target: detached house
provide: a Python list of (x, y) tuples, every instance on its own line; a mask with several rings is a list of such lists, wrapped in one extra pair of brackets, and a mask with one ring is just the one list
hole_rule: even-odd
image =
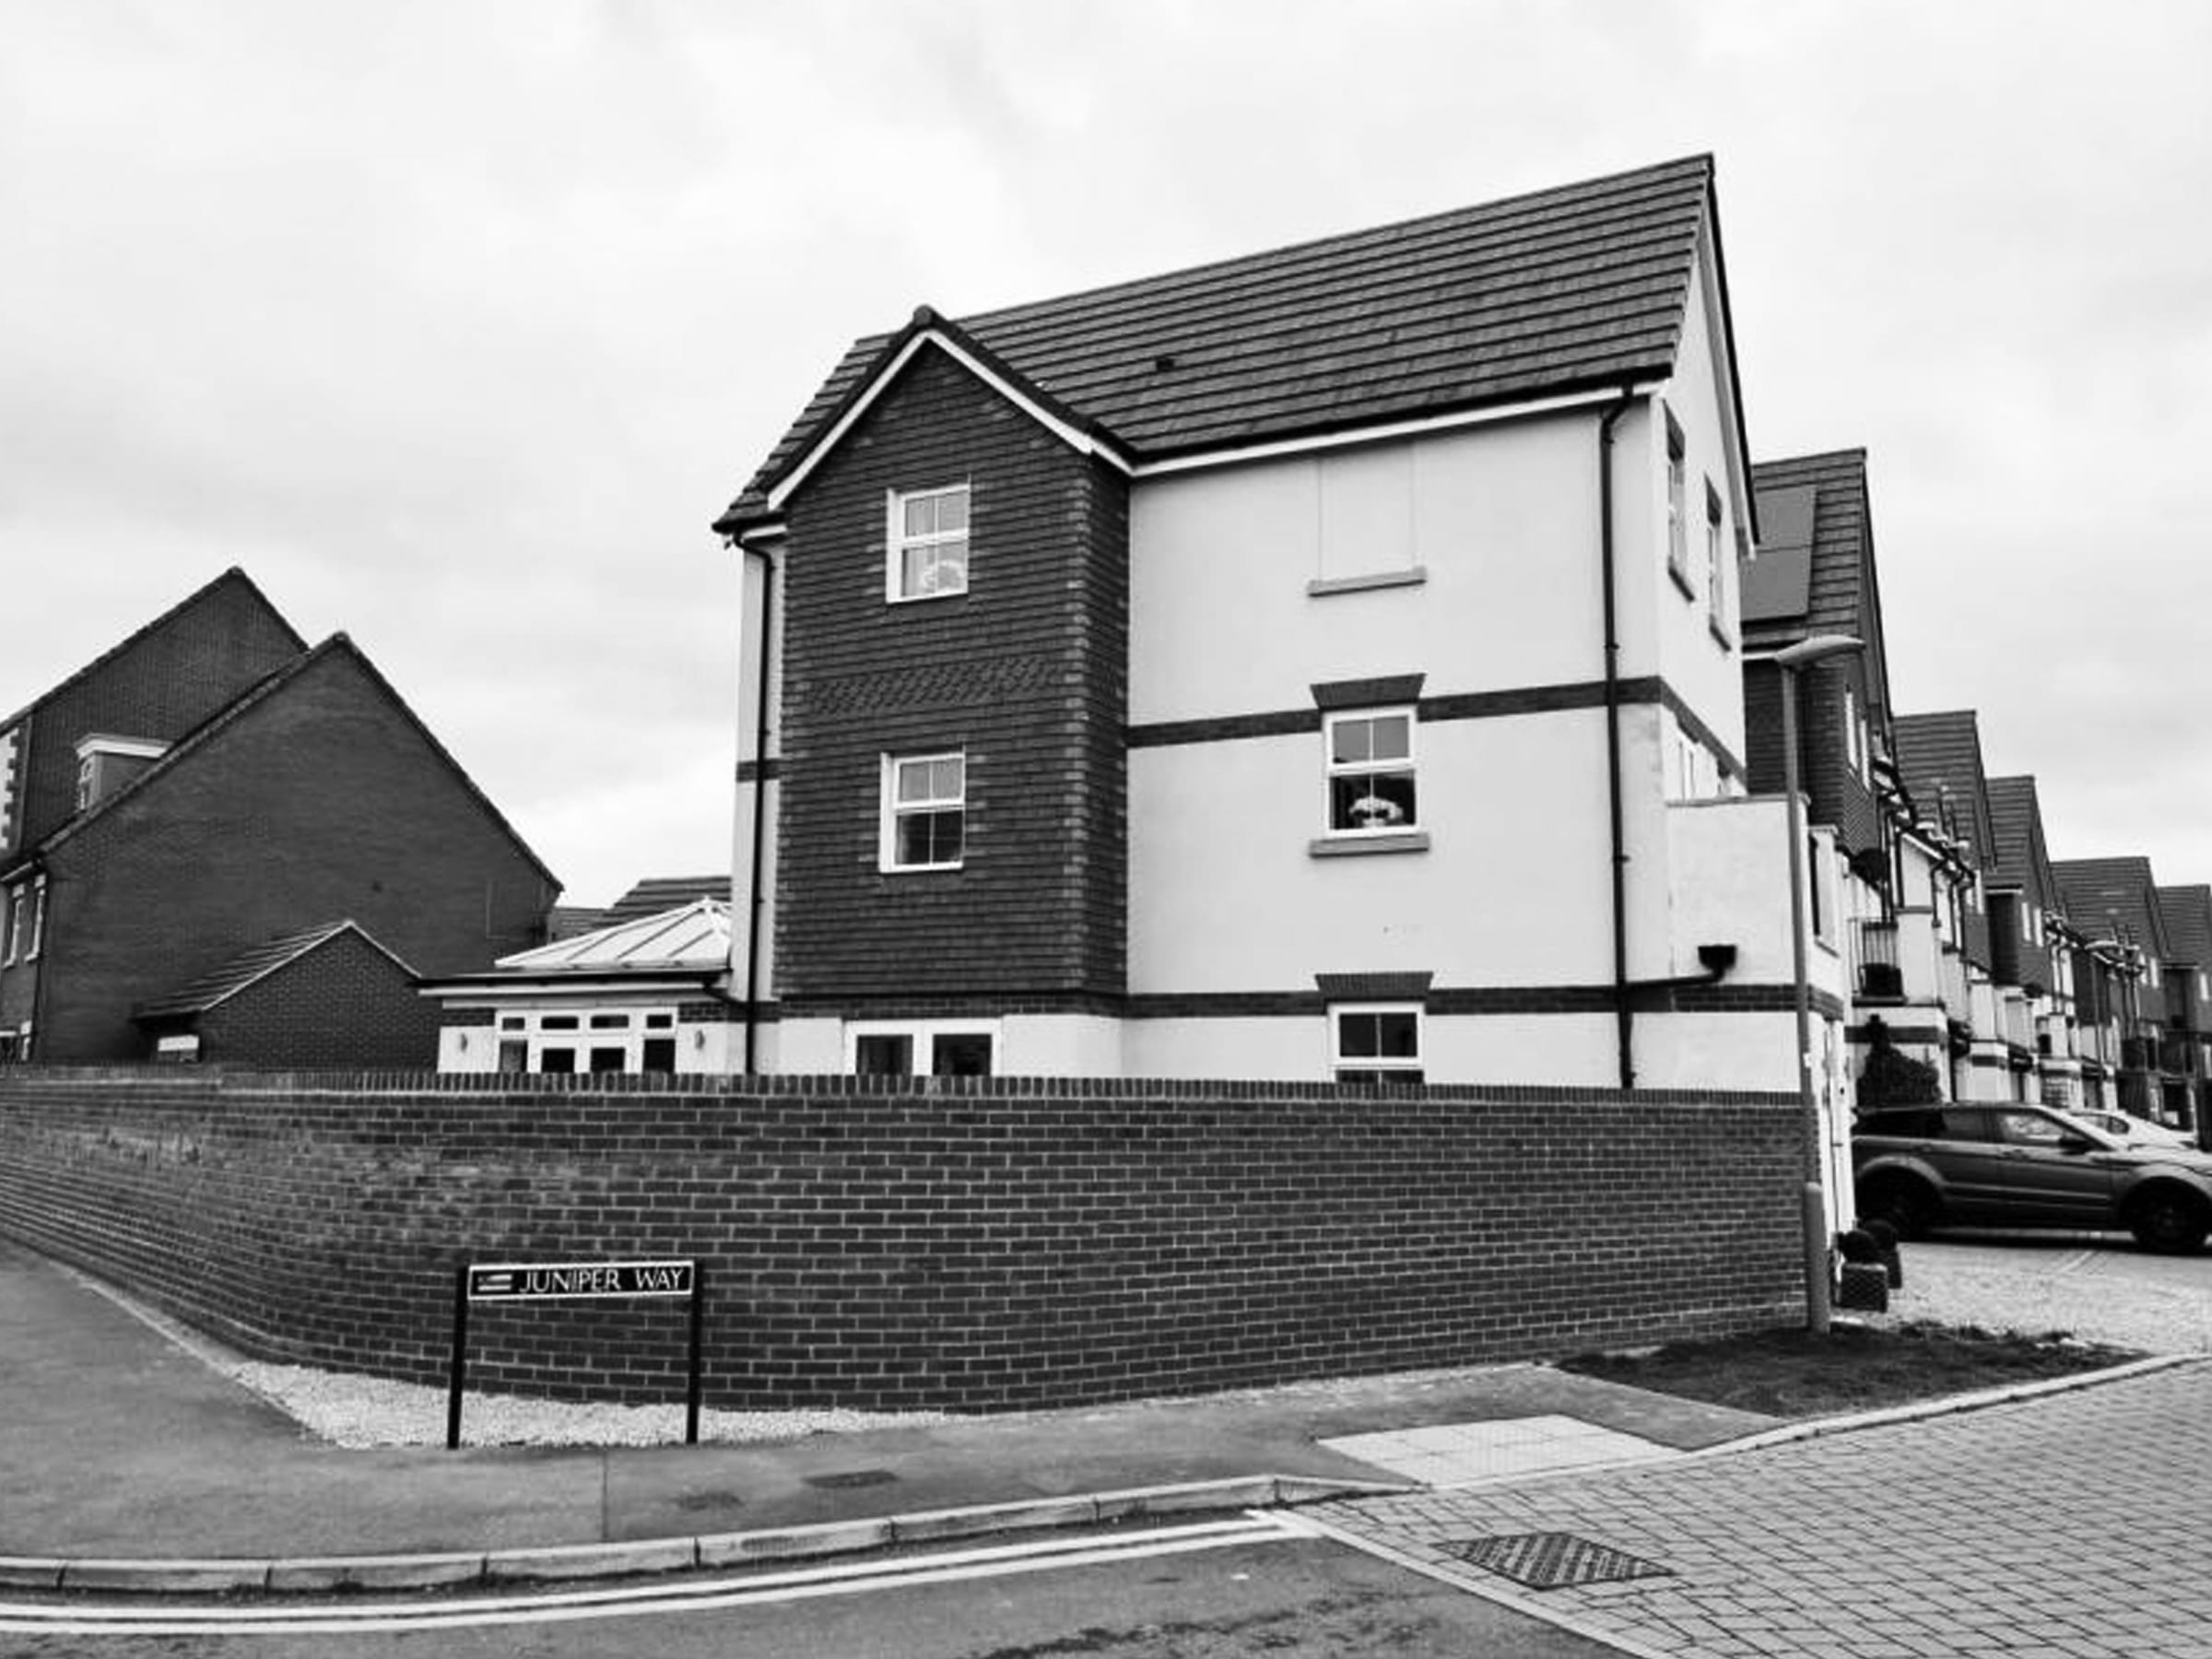
[[(1712, 164), (1701, 158), (956, 321), (924, 307), (900, 328), (857, 340), (715, 526), (744, 553), (743, 683), (732, 974), (747, 1069), (1794, 1087), (1783, 804), (1746, 798), (1739, 567), (1753, 531), (1748, 474)], [(1840, 1050), (1841, 967), (1817, 960), (1816, 1006), (1830, 1053)]]
[(310, 650), (241, 571), (230, 571), (0, 724), (0, 1056), (47, 1061), (134, 1061), (164, 1051), (267, 1064), (431, 1064), (436, 1026), (411, 988), (415, 973), (464, 973), (538, 938), (559, 884), (357, 647), (342, 633)]

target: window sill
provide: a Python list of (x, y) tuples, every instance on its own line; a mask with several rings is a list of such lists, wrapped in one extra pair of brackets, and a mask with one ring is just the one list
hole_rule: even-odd
[(1318, 838), (1309, 842), (1309, 854), (1313, 857), (1354, 856), (1426, 852), (1430, 844), (1428, 832), (1418, 830), (1372, 836), (1348, 836)]
[(1403, 570), (1371, 573), (1330, 579), (1317, 579), (1309, 582), (1306, 590), (1309, 595), (1316, 597), (1334, 594), (1425, 584), (1427, 578), (1426, 566), (1418, 565)]
[(1695, 601), (1697, 594), (1685, 566), (1670, 558), (1667, 564), (1668, 573), (1677, 590), (1686, 600)]

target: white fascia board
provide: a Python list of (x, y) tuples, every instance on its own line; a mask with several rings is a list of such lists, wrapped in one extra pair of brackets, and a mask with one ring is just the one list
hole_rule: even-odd
[(771, 511), (781, 511), (786, 500), (818, 465), (835, 447), (924, 347), (935, 347), (1080, 453), (1098, 455), (1125, 473), (1132, 470), (1129, 462), (1118, 453), (1050, 412), (1026, 393), (933, 327), (918, 332), (830, 430), (818, 440), (779, 483), (767, 493), (767, 504)]
[(498, 982), (471, 979), (429, 982), (419, 986), (418, 994), (459, 1007), (506, 1006), (520, 1001), (541, 1001), (550, 999), (592, 1000), (687, 994), (712, 989), (721, 970), (701, 970), (671, 973), (634, 972), (629, 975), (596, 971), (569, 978), (547, 976), (500, 976)]
[(1657, 382), (1637, 382), (1625, 388), (1535, 399), (1433, 417), (1355, 428), (1319, 435), (1244, 445), (1138, 464), (1132, 468), (1132, 477), (1137, 479), (1422, 436), (1463, 429), (1607, 406), (1624, 396), (1647, 397), (1658, 389)]

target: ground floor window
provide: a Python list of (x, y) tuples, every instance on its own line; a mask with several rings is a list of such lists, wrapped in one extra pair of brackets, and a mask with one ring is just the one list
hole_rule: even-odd
[(1422, 1011), (1417, 1004), (1338, 1005), (1330, 1008), (1331, 1068), (1337, 1082), (1418, 1084), (1424, 1080)]
[(607, 1075), (673, 1073), (676, 1068), (676, 1018), (674, 1009), (600, 1009), (500, 1014), (499, 1018), (500, 1072), (509, 1074)]
[(931, 1076), (979, 1077), (994, 1075), (998, 1030), (993, 1022), (921, 1022), (851, 1024), (847, 1029), (847, 1069), (856, 1076)]

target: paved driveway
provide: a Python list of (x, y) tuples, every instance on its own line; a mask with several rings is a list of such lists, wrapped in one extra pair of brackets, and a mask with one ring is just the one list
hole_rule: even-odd
[[(2212, 1367), (2196, 1363), (2021, 1404), (1648, 1467), (1328, 1505), (1328, 1523), (1644, 1652), (1708, 1659), (1888, 1659), (1915, 1654), (2014, 1659), (2167, 1659), (2212, 1654), (2212, 1576), (2195, 1559), (2212, 1527)], [(1618, 1570), (1643, 1563), (1654, 1575), (1538, 1590), (1468, 1561), (1483, 1554), (1511, 1567), (1547, 1554), (1518, 1539), (1555, 1533), (1548, 1558)]]
[(1893, 1297), (1890, 1319), (1928, 1319), (1946, 1324), (2041, 1333), (2062, 1330), (2077, 1337), (2158, 1353), (2212, 1353), (2212, 1253), (2172, 1257), (2143, 1252), (2122, 1235), (2078, 1233), (2011, 1234), (1958, 1230), (1938, 1240), (1912, 1241), (1904, 1246), (1906, 1285)]

